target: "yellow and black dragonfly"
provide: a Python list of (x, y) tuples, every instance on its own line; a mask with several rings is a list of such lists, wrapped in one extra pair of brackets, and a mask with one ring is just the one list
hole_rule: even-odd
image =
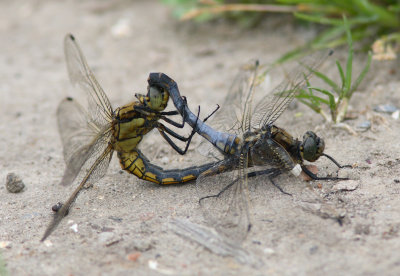
[[(52, 209), (56, 212), (42, 239), (45, 240), (52, 232), (65, 215), (83, 187), (96, 182), (105, 175), (114, 151), (117, 153), (122, 169), (137, 176), (138, 178), (163, 185), (184, 183), (194, 179), (203, 171), (209, 168), (209, 164), (193, 168), (165, 170), (151, 163), (137, 147), (147, 133), (156, 128), (169, 144), (180, 154), (185, 154), (195, 131), (188, 137), (183, 137), (164, 125), (158, 120), (162, 120), (178, 128), (184, 128), (185, 121), (178, 123), (166, 117), (172, 115), (179, 115), (178, 111), (165, 111), (169, 98), (167, 90), (149, 82), (147, 95), (135, 94), (138, 100), (113, 110), (110, 101), (91, 71), (76, 40), (72, 34), (68, 34), (64, 41), (64, 48), (68, 72), (72, 83), (80, 87), (86, 94), (89, 106), (85, 108), (72, 98), (68, 97), (60, 103), (57, 112), (58, 126), (63, 145), (63, 151), (66, 168), (60, 184), (65, 186), (76, 182), (80, 183), (66, 202)], [(168, 135), (187, 143), (185, 149), (180, 149), (171, 139)]]
[(200, 200), (200, 204), (209, 223), (224, 236), (236, 242), (243, 240), (251, 228), (248, 191), (249, 177), (264, 175), (279, 189), (285, 193), (274, 181), (276, 177), (284, 172), (290, 172), (297, 177), (303, 172), (315, 180), (342, 180), (346, 178), (330, 177), (319, 177), (308, 169), (304, 161), (314, 162), (322, 156), (326, 157), (339, 167), (343, 167), (330, 156), (324, 153), (325, 145), (324, 140), (311, 131), (305, 133), (302, 141), (295, 138), (282, 128), (273, 124), (285, 110), (296, 94), (302, 89), (306, 88), (308, 80), (314, 71), (330, 53), (320, 53), (303, 59), (300, 65), (286, 75), (286, 79), (270, 93), (262, 95), (257, 101), (252, 99), (256, 96), (255, 91), (261, 82), (262, 74), (257, 74), (258, 61), (250, 69), (242, 70), (235, 80), (219, 113), (214, 117), (215, 127), (206, 124), (193, 114), (180, 94), (177, 84), (165, 74), (159, 73), (151, 73), (149, 78), (151, 82), (167, 90), (177, 109), (181, 114), (185, 114), (184, 119), (202, 136), (211, 143), (221, 156), (212, 167), (200, 174), (196, 181), (196, 185)]

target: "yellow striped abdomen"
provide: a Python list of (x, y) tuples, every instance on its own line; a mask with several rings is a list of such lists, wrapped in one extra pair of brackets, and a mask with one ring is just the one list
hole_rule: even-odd
[(139, 150), (128, 152), (118, 152), (118, 156), (122, 169), (137, 176), (138, 178), (156, 183), (161, 185), (174, 184), (181, 184), (189, 181), (194, 180), (204, 171), (211, 167), (214, 163), (210, 163), (200, 166), (191, 167), (183, 169), (179, 169), (165, 170), (160, 167), (150, 163), (150, 162)]

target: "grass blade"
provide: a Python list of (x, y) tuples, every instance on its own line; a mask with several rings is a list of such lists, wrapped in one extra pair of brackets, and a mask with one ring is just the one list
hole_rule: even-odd
[(355, 90), (357, 90), (358, 87), (362, 81), (365, 77), (369, 70), (372, 59), (372, 54), (370, 51), (368, 54), (368, 58), (366, 66), (365, 66), (360, 74), (356, 80), (350, 91), (347, 96), (349, 98), (351, 98), (352, 95)]

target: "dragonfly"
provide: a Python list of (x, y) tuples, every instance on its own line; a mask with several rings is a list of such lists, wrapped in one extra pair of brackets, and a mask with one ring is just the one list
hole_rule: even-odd
[[(88, 102), (86, 109), (70, 96), (63, 100), (58, 107), (57, 112), (58, 127), (63, 146), (64, 159), (66, 163), (66, 168), (60, 184), (64, 186), (70, 185), (75, 182), (80, 183), (65, 203), (53, 206), (54, 218), (46, 230), (42, 242), (51, 234), (66, 214), (82, 189), (98, 181), (105, 175), (114, 151), (116, 151), (122, 169), (144, 180), (153, 182), (161, 185), (185, 183), (194, 179), (203, 171), (210, 167), (210, 164), (182, 169), (165, 170), (151, 163), (137, 147), (145, 135), (153, 129), (157, 129), (165, 140), (180, 154), (185, 154), (188, 148), (195, 131), (186, 137), (180, 135), (159, 121), (161, 120), (179, 128), (184, 128), (185, 121), (179, 124), (166, 116), (179, 115), (178, 111), (164, 111), (169, 100), (169, 96), (166, 90), (149, 81), (147, 95), (135, 94), (137, 100), (118, 108), (113, 109), (108, 98), (89, 67), (83, 54), (73, 34), (67, 34), (64, 40), (64, 48), (68, 72), (72, 84), (78, 86), (86, 95)], [(187, 143), (184, 149), (179, 148), (168, 135)]]
[(305, 133), (302, 141), (295, 138), (288, 132), (274, 124), (300, 90), (306, 88), (309, 79), (316, 68), (332, 53), (321, 54), (316, 54), (304, 59), (294, 70), (288, 73), (285, 80), (269, 93), (262, 96), (253, 107), (253, 101), (256, 89), (260, 83), (260, 75), (257, 71), (259, 65), (257, 61), (251, 70), (243, 70), (235, 80), (227, 96), (221, 112), (214, 117), (220, 130), (212, 127), (197, 118), (190, 110), (187, 104), (180, 95), (177, 83), (164, 73), (151, 73), (149, 79), (167, 90), (177, 109), (183, 114), (183, 118), (221, 154), (222, 158), (211, 167), (199, 175), (196, 182), (200, 205), (207, 220), (214, 228), (224, 236), (235, 241), (243, 241), (251, 228), (251, 223), (249, 209), (249, 177), (264, 175), (279, 189), (285, 193), (273, 179), (285, 172), (291, 172), (294, 176), (298, 176), (303, 172), (313, 180), (343, 180), (348, 178), (328, 177), (320, 177), (308, 169), (304, 161), (314, 162), (323, 156), (329, 159), (339, 168), (349, 167), (340, 165), (334, 158), (324, 152), (325, 146), (324, 140), (311, 131)]

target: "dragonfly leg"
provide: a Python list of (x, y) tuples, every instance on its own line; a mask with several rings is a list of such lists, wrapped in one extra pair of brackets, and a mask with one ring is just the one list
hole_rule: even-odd
[(210, 195), (203, 197), (199, 199), (199, 203), (201, 204), (201, 201), (208, 198), (219, 197), (221, 195), (232, 186), (240, 179), (238, 178), (236, 179), (223, 188), (219, 193), (214, 195)]
[[(172, 120), (164, 116), (167, 116), (176, 115), (181, 114), (176, 110), (174, 111), (161, 112), (158, 114), (162, 115), (161, 118), (161, 119), (170, 124), (178, 128), (183, 128), (186, 122), (185, 117), (185, 112), (183, 115), (183, 119), (182, 123), (179, 123)], [(187, 104), (186, 97), (183, 96), (184, 102), (186, 106)], [(200, 106), (199, 109), (198, 116), (200, 112)]]
[(292, 196), (293, 195), (289, 193), (284, 191), (273, 179), (278, 176), (282, 173), (279, 169), (275, 169), (277, 170), (270, 175), (268, 177), (272, 184), (282, 193), (286, 195)]
[(313, 173), (304, 166), (302, 166), (302, 168), (303, 172), (307, 174), (311, 179), (316, 180), (349, 180), (349, 178), (332, 177), (319, 177), (315, 174)]
[(352, 168), (352, 166), (350, 165), (341, 165), (332, 157), (327, 154), (323, 153), (322, 156), (324, 156), (331, 160), (338, 168)]
[[(185, 123), (184, 119), (182, 123), (180, 123), (176, 122), (164, 116), (162, 116), (161, 119), (170, 124), (178, 128), (183, 128), (185, 124)], [(171, 115), (170, 113), (169, 115)], [(175, 115), (174, 113), (173, 115)]]
[(249, 178), (250, 177), (251, 177), (263, 175), (268, 175), (268, 178), (271, 182), (278, 190), (284, 194), (292, 196), (293, 195), (287, 192), (285, 192), (278, 184), (277, 185), (273, 179), (283, 173), (282, 172), (280, 169), (276, 168), (269, 168), (271, 169), (267, 169), (260, 171), (255, 171), (247, 174)]
[(207, 121), (211, 116), (213, 116), (220, 107), (217, 103), (217, 107), (213, 110), (211, 114), (210, 114), (205, 118), (203, 119), (203, 123)]
[[(193, 128), (191, 134), (187, 137), (182, 136), (160, 123), (158, 123), (158, 127), (157, 128), (164, 139), (172, 146), (174, 150), (178, 152), (179, 154), (184, 155), (187, 151), (189, 147), (192, 138), (195, 134), (196, 132), (196, 128)], [(186, 142), (186, 145), (184, 150), (180, 149), (172, 140), (167, 134), (167, 133), (173, 137), (181, 141)], [(199, 105), (198, 113), (198, 117), (200, 113), (200, 107)], [(169, 120), (171, 120), (167, 118), (164, 118)], [(196, 124), (197, 126), (197, 122), (196, 120)], [(167, 120), (165, 121), (168, 122)], [(183, 123), (184, 125), (184, 120)]]

